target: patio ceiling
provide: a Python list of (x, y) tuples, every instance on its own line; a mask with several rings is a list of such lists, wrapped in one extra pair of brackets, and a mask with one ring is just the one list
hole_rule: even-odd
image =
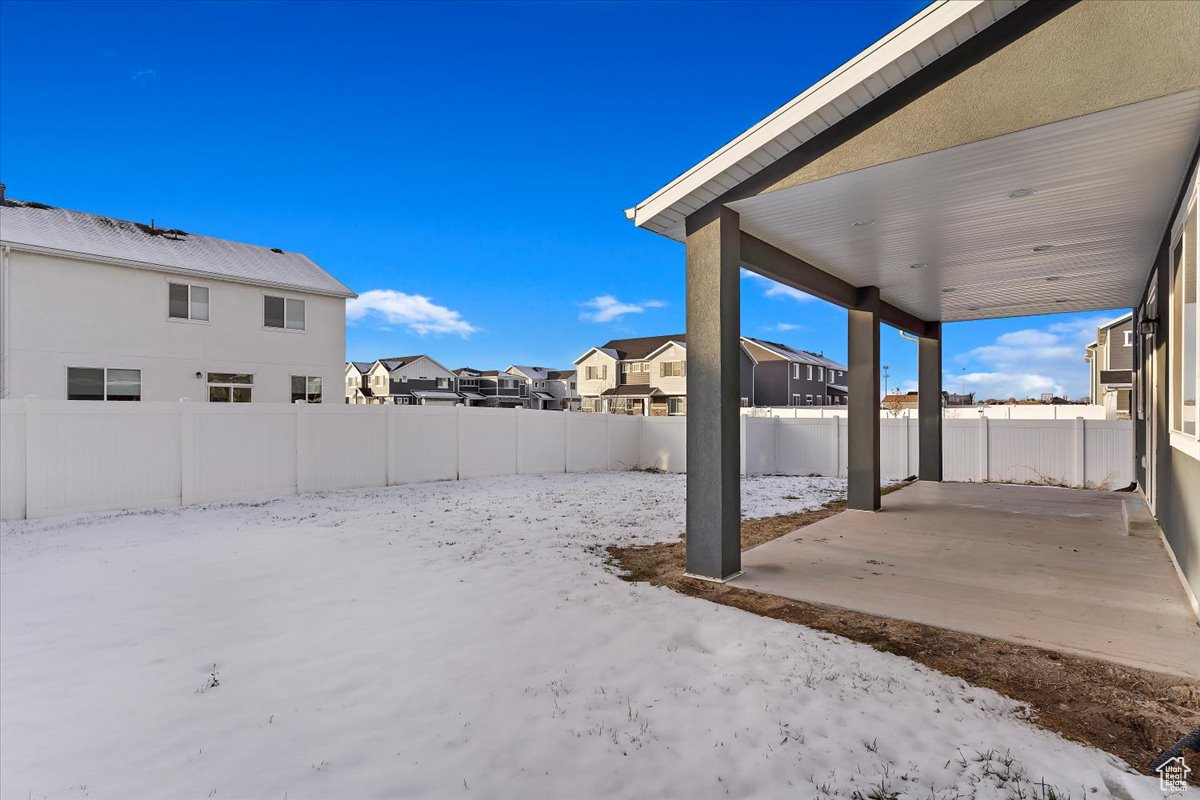
[(1189, 91), (852, 172), (730, 203), (742, 216), (743, 230), (853, 285), (878, 285), (883, 299), (923, 319), (950, 321), (1134, 306), (1200, 134), (1200, 91)]
[(1191, 90), (872, 167), (729, 203), (741, 215), (741, 229), (855, 286), (877, 285), (886, 301), (925, 320), (952, 321), (1133, 306), (1141, 292), (1170, 211), (1200, 137), (1200, 91)]

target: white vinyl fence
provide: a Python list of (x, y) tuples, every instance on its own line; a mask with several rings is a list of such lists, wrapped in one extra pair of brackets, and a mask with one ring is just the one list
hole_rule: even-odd
[[(489, 476), (654, 468), (680, 473), (685, 469), (686, 419), (485, 408), (277, 404), (214, 404), (185, 402), (93, 403), (34, 399), (0, 401), (0, 517), (7, 520), (106, 510), (262, 499), (304, 492)], [(1029, 481), (1118, 488), (1132, 481), (1132, 437), (1130, 421), (1058, 420), (991, 420), (944, 420), (944, 478), (956, 481)], [(846, 476), (846, 421), (845, 417), (815, 418), (742, 417), (742, 473)], [(902, 478), (918, 472), (917, 419), (881, 420), (882, 477)]]
[[(962, 406), (942, 407), (943, 419), (976, 419), (980, 418), (1024, 420), (1035, 419), (1053, 419), (1072, 420), (1080, 417), (1090, 420), (1105, 420), (1107, 412), (1103, 405), (1087, 404), (1054, 405), (1048, 404), (1012, 405), (1006, 404)], [(787, 406), (783, 407), (747, 407), (740, 409), (743, 415), (754, 417), (813, 418), (844, 417), (848, 414), (847, 406)], [(906, 418), (915, 418), (919, 415), (915, 408), (904, 408), (895, 413), (880, 409), (881, 419)]]

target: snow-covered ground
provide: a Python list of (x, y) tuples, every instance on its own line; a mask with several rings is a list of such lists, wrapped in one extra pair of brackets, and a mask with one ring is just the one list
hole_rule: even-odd
[[(714, 797), (1009, 798), (1016, 773), (1054, 785), (1074, 797), (1162, 797), (1154, 780), (1125, 773), (1113, 758), (1036, 729), (1013, 702), (897, 657), (824, 634), (617, 578), (604, 565), (602, 545), (674, 539), (683, 526), (684, 478), (676, 475), (608, 474), (509, 477), (302, 496), (265, 503), (105, 515), (5, 525), (0, 541), (0, 793), (5, 798), (482, 798)], [(837, 479), (757, 476), (743, 481), (746, 517), (815, 507), (845, 490)]]

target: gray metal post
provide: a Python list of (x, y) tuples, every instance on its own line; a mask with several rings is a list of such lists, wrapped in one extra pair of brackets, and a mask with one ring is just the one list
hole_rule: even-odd
[(687, 454), (686, 568), (689, 574), (720, 581), (740, 572), (740, 432), (739, 428), (740, 384), (740, 246), (739, 214), (723, 208), (706, 219), (687, 219), (686, 292), (688, 401), (686, 434)]
[(918, 371), (919, 461), (918, 478), (923, 481), (941, 481), (943, 472), (942, 423), (942, 342), (940, 323), (927, 323), (927, 335), (918, 339)]
[(848, 380), (848, 489), (847, 506), (851, 509), (874, 511), (881, 507), (880, 478), (880, 300), (878, 287), (870, 286), (860, 289), (856, 307), (848, 310), (849, 375)]

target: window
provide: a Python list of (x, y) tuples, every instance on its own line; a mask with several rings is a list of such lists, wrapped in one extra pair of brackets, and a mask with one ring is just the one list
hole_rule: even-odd
[(322, 403), (322, 378), (318, 376), (293, 376), (291, 378), (291, 399), (293, 403), (300, 401), (311, 403)]
[(800, 380), (800, 364), (795, 363), (792, 365), (793, 369), (793, 379)]
[(460, 378), (459, 380), (460, 388), (474, 388), (478, 386), (478, 379), (474, 378)]
[(68, 400), (128, 401), (140, 401), (141, 370), (132, 369), (84, 368), (70, 367), (68, 371)]
[(569, 381), (569, 390), (573, 393), (576, 389), (576, 383), (575, 381), (571, 381), (570, 383)]
[(668, 397), (668, 415), (686, 415), (686, 397)]
[(448, 389), (450, 385), (450, 382), (448, 378), (437, 378), (437, 389)]
[(1171, 431), (1192, 439), (1198, 438), (1197, 413), (1197, 384), (1200, 377), (1200, 362), (1197, 339), (1200, 322), (1197, 283), (1200, 278), (1197, 268), (1197, 208), (1194, 199), (1184, 223), (1180, 238), (1175, 244), (1172, 253), (1171, 310), (1171, 330), (1169, 334), (1171, 385)]
[(686, 376), (686, 361), (660, 362), (660, 377), (681, 377)]
[(805, 394), (805, 404), (810, 406), (813, 405), (813, 395), (809, 394)]
[(277, 328), (305, 331), (305, 300), (276, 296), (264, 295), (264, 327)]
[(1124, 333), (1124, 347), (1132, 347), (1133, 335), (1133, 330), (1125, 330)]
[(792, 394), (792, 405), (797, 406), (802, 405), (802, 400), (801, 395), (797, 394)]
[(169, 283), (169, 318), (184, 319), (196, 321), (209, 321), (209, 288), (202, 286), (185, 284)]
[(839, 370), (838, 372), (838, 376), (839, 378), (843, 377), (843, 371)]
[(817, 367), (817, 380), (820, 382), (824, 382), (825, 378), (824, 371), (824, 367)]
[(807, 365), (807, 379), (811, 381), (813, 378), (813, 365)]
[(607, 365), (602, 365), (598, 366), (590, 366), (586, 367), (586, 380), (603, 380), (607, 378)]
[(207, 373), (207, 379), (209, 398), (209, 402), (223, 402), (246, 403), (251, 402), (254, 375), (250, 374), (232, 373)]

